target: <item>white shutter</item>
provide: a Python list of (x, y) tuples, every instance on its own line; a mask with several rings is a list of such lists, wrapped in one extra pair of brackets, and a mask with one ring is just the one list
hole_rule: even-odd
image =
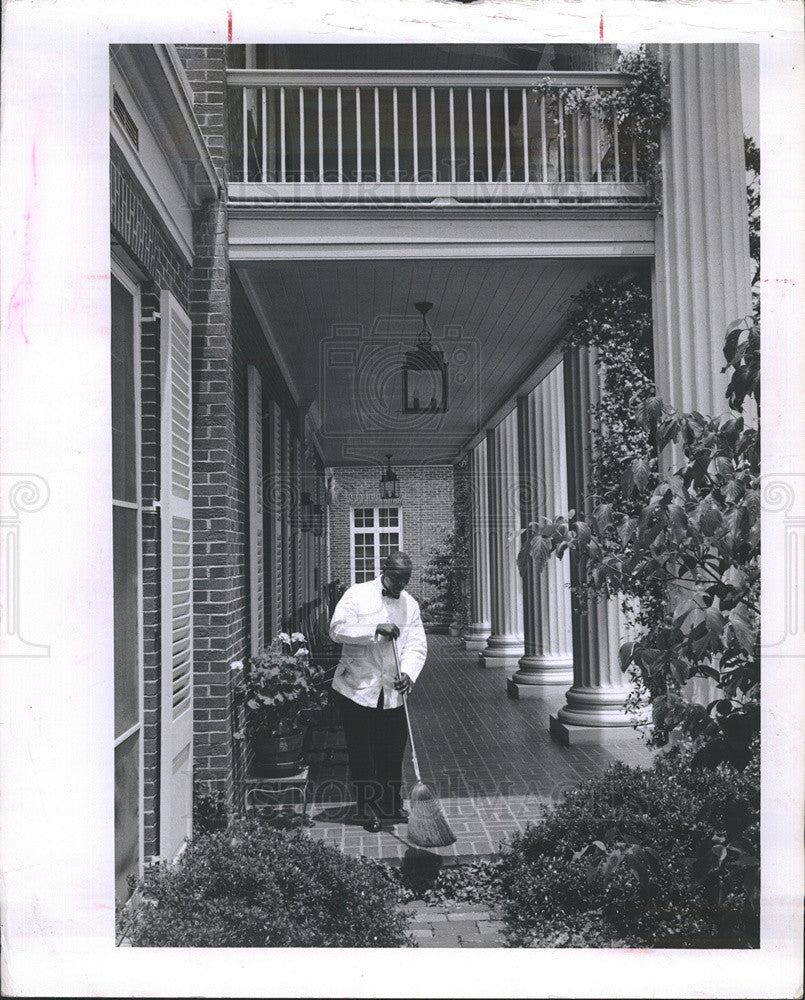
[(251, 635), (251, 652), (253, 656), (258, 655), (265, 645), (264, 618), (264, 565), (262, 443), (262, 384), (259, 372), (254, 366), (249, 366), (247, 371), (248, 405), (248, 469), (249, 491), (249, 548)]
[(191, 381), (191, 326), (188, 318), (170, 292), (162, 292), (160, 305), (161, 317), (161, 627), (160, 855), (173, 860), (192, 831), (193, 647), (192, 484)]

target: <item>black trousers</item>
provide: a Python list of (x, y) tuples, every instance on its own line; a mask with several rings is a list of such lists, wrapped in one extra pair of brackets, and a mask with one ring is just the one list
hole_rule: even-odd
[(359, 816), (368, 817), (374, 814), (382, 818), (390, 818), (402, 808), (401, 786), (403, 756), (408, 736), (404, 708), (386, 709), (381, 707), (369, 708), (355, 703), (338, 692), (332, 691), (340, 710), (348, 753), (351, 777)]

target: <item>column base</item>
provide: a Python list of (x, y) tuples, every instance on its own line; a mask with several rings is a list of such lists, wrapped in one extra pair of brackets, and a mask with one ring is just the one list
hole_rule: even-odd
[(633, 728), (633, 724), (612, 726), (595, 726), (576, 724), (569, 724), (562, 721), (555, 715), (550, 715), (549, 720), (549, 727), (551, 735), (556, 741), (566, 746), (590, 744), (602, 744), (627, 741), (640, 738), (638, 731)]
[(486, 646), (479, 656), (479, 666), (486, 668), (509, 668), (517, 666), (524, 653), (523, 637), (518, 635), (512, 636), (490, 636)]
[(467, 651), (475, 652), (479, 652), (486, 648), (487, 642), (491, 632), (490, 628), (488, 624), (478, 624), (470, 625), (465, 629), (462, 637)]
[(573, 674), (572, 657), (563, 657), (525, 656), (520, 659), (517, 672), (507, 681), (508, 695), (516, 699), (529, 698), (541, 698), (555, 692), (558, 685), (566, 688), (573, 683)]
[(549, 683), (545, 682), (535, 683), (524, 683), (517, 679), (517, 674), (507, 679), (507, 695), (516, 700), (539, 699), (555, 698), (558, 688), (565, 687), (567, 682)]

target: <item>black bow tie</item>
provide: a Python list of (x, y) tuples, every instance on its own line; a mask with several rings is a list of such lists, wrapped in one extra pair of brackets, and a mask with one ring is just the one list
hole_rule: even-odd
[(399, 599), (399, 595), (392, 594), (388, 589), (382, 587), (382, 596), (391, 598), (392, 599)]

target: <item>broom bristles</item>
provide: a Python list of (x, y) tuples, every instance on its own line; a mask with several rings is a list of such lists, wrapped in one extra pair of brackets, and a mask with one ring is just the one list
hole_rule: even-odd
[(454, 843), (456, 838), (443, 813), (437, 798), (426, 784), (417, 781), (411, 792), (409, 802), (409, 817), (407, 831), (408, 839), (417, 846), (426, 847), (446, 847)]

